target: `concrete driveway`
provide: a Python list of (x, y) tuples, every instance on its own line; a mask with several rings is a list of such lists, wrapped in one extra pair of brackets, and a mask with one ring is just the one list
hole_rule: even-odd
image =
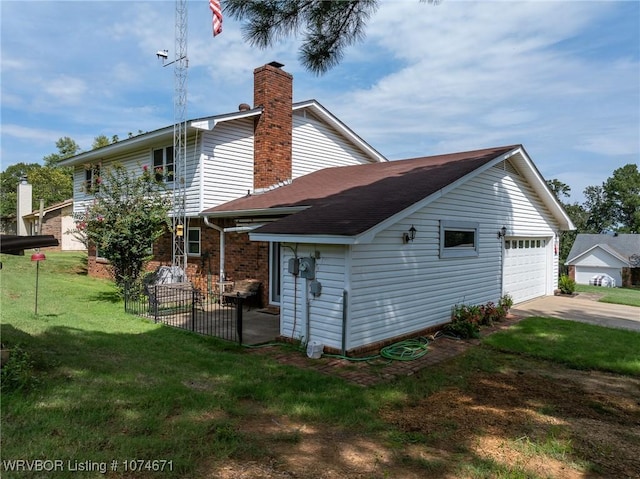
[(640, 308), (636, 307), (598, 302), (596, 296), (585, 294), (579, 294), (575, 296), (547, 296), (528, 301), (514, 306), (510, 312), (515, 315), (524, 317), (533, 316), (555, 317), (557, 318), (578, 321), (602, 326), (640, 331)]

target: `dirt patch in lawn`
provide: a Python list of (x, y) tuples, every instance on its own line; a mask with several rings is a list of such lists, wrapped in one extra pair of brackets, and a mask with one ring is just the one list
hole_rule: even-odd
[(537, 364), (530, 369), (512, 370), (494, 374), (479, 373), (463, 388), (447, 388), (408, 404), (386, 408), (380, 412), (381, 419), (389, 425), (388, 430), (374, 435), (322, 425), (301, 423), (286, 417), (274, 417), (259, 409), (242, 419), (237, 432), (254, 447), (222, 463), (214, 461), (204, 463), (198, 473), (198, 477), (240, 479), (310, 478), (325, 479), (366, 478), (416, 478), (515, 477), (588, 478), (599, 477), (623, 478), (640, 477), (640, 379), (593, 372), (584, 372)]

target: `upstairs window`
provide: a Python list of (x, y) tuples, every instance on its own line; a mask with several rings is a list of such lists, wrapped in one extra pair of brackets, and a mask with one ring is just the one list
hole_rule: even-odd
[(100, 174), (100, 167), (99, 163), (94, 165), (85, 165), (85, 179), (83, 184), (83, 188), (86, 193), (94, 193), (98, 191), (100, 186), (101, 179)]
[(161, 182), (172, 182), (174, 179), (174, 150), (172, 145), (167, 147), (153, 150), (153, 165), (156, 181)]
[(474, 257), (479, 255), (478, 240), (479, 224), (474, 222), (465, 222), (444, 220), (440, 222), (440, 258), (461, 257)]

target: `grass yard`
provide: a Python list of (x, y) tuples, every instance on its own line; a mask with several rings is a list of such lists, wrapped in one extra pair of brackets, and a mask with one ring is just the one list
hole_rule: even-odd
[[(320, 372), (283, 365), (276, 356), (303, 353), (284, 346), (276, 355), (251, 353), (237, 345), (154, 324), (126, 314), (111, 282), (86, 277), (81, 255), (48, 253), (40, 268), (38, 316), (34, 314), (35, 265), (26, 257), (1, 256), (1, 342), (19, 352), (2, 372), (0, 472), (3, 478), (95, 478), (99, 477), (272, 479), (281, 478), (531, 478), (640, 477), (637, 455), (640, 450), (640, 375), (639, 334), (543, 318), (525, 320), (509, 330), (492, 335), (460, 357), (400, 380), (365, 389)], [(16, 460), (47, 461), (51, 471), (16, 471)]]
[(626, 305), (640, 307), (640, 288), (611, 288), (586, 285), (576, 285), (576, 292), (581, 293), (585, 293), (596, 294), (600, 296), (599, 301), (601, 302)]

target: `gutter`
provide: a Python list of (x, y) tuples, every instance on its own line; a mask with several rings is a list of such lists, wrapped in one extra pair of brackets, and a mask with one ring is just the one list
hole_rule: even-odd
[(216, 225), (209, 222), (209, 216), (205, 216), (203, 217), (205, 225), (219, 232), (220, 236), (220, 253), (219, 276), (219, 281), (223, 281), (225, 278), (225, 272), (224, 268), (225, 262), (225, 244), (224, 229)]
[(222, 281), (226, 278), (225, 273), (225, 233), (236, 232), (249, 232), (263, 225), (262, 223), (256, 224), (249, 226), (240, 226), (224, 228), (217, 226), (209, 221), (209, 216), (203, 216), (203, 218), (205, 225), (219, 232), (220, 236), (220, 258), (219, 273), (220, 281)]

